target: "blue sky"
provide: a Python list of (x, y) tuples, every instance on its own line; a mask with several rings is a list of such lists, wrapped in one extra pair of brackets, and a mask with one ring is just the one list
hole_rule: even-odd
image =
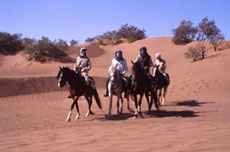
[(217, 26), (222, 32), (227, 40), (230, 40), (230, 0), (0, 0), (0, 32), (17, 33), (21, 33), (23, 37), (27, 37), (39, 39), (43, 36), (47, 36), (52, 40), (59, 39), (63, 39), (69, 42), (72, 39), (79, 40), (81, 44), (89, 37), (93, 37), (107, 31), (116, 30), (126, 23), (133, 25), (141, 29), (145, 29), (147, 38), (172, 36), (172, 29), (178, 27), (180, 23), (183, 19), (192, 21), (195, 26), (205, 17), (207, 16), (209, 20), (215, 20)]

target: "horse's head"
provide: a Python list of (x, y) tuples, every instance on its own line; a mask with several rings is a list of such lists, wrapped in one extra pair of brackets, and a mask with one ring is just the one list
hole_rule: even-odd
[(135, 64), (132, 60), (131, 63), (133, 64), (132, 69), (132, 75), (134, 78), (138, 77), (138, 75), (142, 74), (144, 72), (142, 68), (141, 67), (140, 63), (139, 62), (135, 62)]
[(59, 79), (58, 83), (58, 87), (60, 87), (60, 88), (66, 85), (66, 83), (68, 79), (68, 70), (71, 70), (69, 68), (65, 67), (61, 67), (60, 66), (59, 71), (57, 75), (58, 80)]
[(163, 74), (159, 71), (159, 67), (157, 66), (155, 66), (154, 71), (156, 80), (157, 79), (162, 79), (163, 78)]
[(108, 69), (109, 73), (110, 80), (113, 84), (113, 80), (114, 82), (119, 76), (119, 72), (116, 68), (116, 67), (110, 65), (109, 67), (109, 71)]

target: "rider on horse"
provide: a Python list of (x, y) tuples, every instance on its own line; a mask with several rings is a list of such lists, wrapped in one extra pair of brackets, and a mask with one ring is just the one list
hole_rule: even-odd
[(152, 72), (153, 63), (150, 55), (148, 54), (147, 49), (146, 47), (141, 47), (140, 49), (140, 53), (137, 57), (135, 61), (135, 63), (137, 62), (139, 63), (141, 67), (144, 71), (150, 80), (154, 81), (154, 79), (150, 73), (150, 68)]
[(155, 55), (156, 59), (154, 64), (155, 68), (153, 74), (154, 77), (155, 75), (156, 68), (158, 68), (158, 69), (165, 77), (168, 82), (169, 80), (169, 79), (166, 73), (165, 74), (166, 65), (166, 61), (163, 59), (162, 59), (161, 55), (162, 57), (161, 53), (158, 53)]
[(76, 59), (76, 62), (74, 70), (77, 72), (80, 72), (81, 74), (85, 79), (86, 86), (87, 85), (89, 85), (88, 73), (91, 68), (91, 62), (89, 58), (88, 56), (87, 58), (87, 49), (85, 48), (81, 48), (80, 51), (80, 57), (79, 55)]
[[(124, 75), (127, 73), (128, 69), (127, 63), (125, 58), (123, 57), (122, 52), (121, 50), (117, 50), (115, 53), (115, 57), (112, 61), (112, 62), (111, 66), (116, 68), (120, 73), (122, 80), (123, 89), (124, 88), (126, 88), (128, 84), (128, 81), (126, 76)], [(108, 88), (109, 78), (106, 83), (106, 94), (103, 96), (108, 97)]]
[(145, 73), (149, 73), (150, 72), (150, 68), (153, 67), (153, 63), (150, 55), (148, 54), (147, 49), (146, 47), (141, 47), (140, 49), (140, 53), (137, 57), (135, 61), (135, 62), (139, 62), (140, 66), (141, 64), (142, 69), (144, 69)]

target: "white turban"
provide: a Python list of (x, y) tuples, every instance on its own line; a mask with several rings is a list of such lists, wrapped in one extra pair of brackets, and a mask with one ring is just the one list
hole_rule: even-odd
[(86, 51), (88, 50), (84, 47), (80, 49), (80, 53), (84, 52), (82, 51)]
[(155, 56), (156, 58), (160, 58), (161, 57), (161, 53), (157, 53)]

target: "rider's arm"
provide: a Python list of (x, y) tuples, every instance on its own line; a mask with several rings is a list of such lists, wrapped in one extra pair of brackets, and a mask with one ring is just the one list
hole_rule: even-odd
[(89, 58), (88, 59), (88, 66), (83, 68), (82, 68), (81, 72), (88, 72), (91, 68), (91, 62)]
[(134, 63), (139, 62), (139, 55), (138, 55)]
[(149, 57), (149, 66), (152, 67), (153, 67), (153, 63), (151, 57)]
[(79, 62), (80, 64), (79, 59), (79, 57), (76, 58), (76, 63), (74, 65), (74, 70), (77, 71), (78, 70)]
[(123, 58), (124, 62), (123, 60), (124, 71), (121, 73), (124, 75), (127, 73), (128, 69), (127, 63), (125, 58), (124, 60)]

